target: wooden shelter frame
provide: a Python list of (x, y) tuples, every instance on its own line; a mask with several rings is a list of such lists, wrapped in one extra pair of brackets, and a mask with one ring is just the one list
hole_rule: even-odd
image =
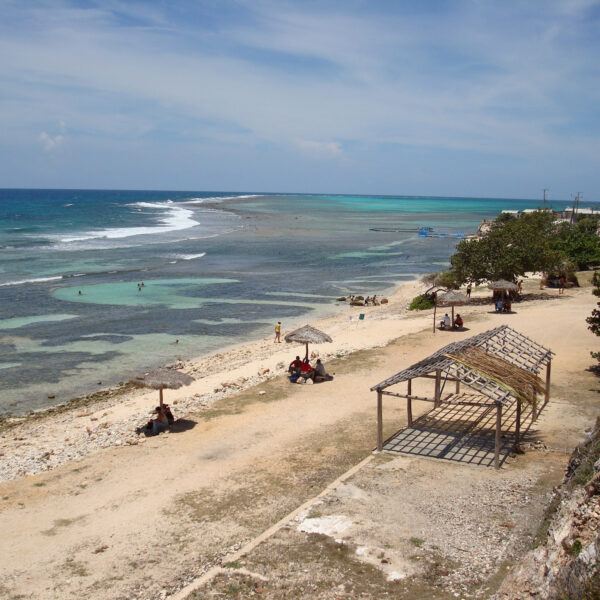
[[(455, 392), (458, 397), (461, 382), (473, 389), (487, 400), (482, 404), (496, 406), (496, 423), (494, 465), (496, 469), (500, 467), (502, 407), (516, 401), (515, 445), (519, 443), (521, 420), (521, 400), (514, 391), (482, 373), (472, 369), (450, 357), (468, 348), (477, 347), (488, 353), (495, 355), (518, 367), (539, 375), (541, 370), (545, 366), (544, 404), (548, 402), (550, 395), (550, 384), (552, 351), (505, 324), (466, 339), (449, 344), (431, 355), (370, 388), (377, 393), (377, 451), (383, 451), (383, 395), (406, 399), (407, 407), (408, 427), (412, 427), (412, 399), (433, 402), (436, 408), (453, 397), (455, 393), (450, 393), (441, 398), (447, 382), (455, 382)], [(417, 378), (435, 379), (435, 389), (433, 398), (412, 395), (412, 380)], [(406, 394), (388, 391), (389, 387), (407, 381), (407, 389)], [(537, 397), (534, 389), (532, 401), (532, 423), (537, 417)], [(455, 404), (470, 405), (474, 403), (457, 400)]]

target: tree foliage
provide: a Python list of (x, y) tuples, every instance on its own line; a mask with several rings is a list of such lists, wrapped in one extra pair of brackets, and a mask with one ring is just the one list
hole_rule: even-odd
[[(600, 336), (600, 310), (597, 308), (592, 310), (592, 312), (590, 316), (585, 319), (588, 324), (588, 327), (595, 335)], [(600, 296), (600, 272), (595, 270), (592, 281), (594, 288), (592, 293), (596, 296)], [(600, 352), (591, 352), (592, 357), (600, 360)], [(600, 302), (598, 302), (596, 306), (600, 307)]]
[(426, 310), (434, 307), (434, 303), (433, 299), (429, 295), (422, 294), (415, 297), (412, 301), (409, 307), (409, 310)]
[(597, 222), (586, 218), (576, 225), (555, 222), (553, 213), (549, 211), (537, 211), (516, 217), (506, 214), (502, 215), (492, 223), (488, 231), (477, 240), (462, 240), (456, 247), (456, 252), (451, 259), (451, 270), (458, 285), (468, 282), (479, 283), (484, 280), (493, 280), (504, 279), (512, 281), (530, 271), (537, 272), (564, 271), (568, 262), (572, 263), (579, 269), (586, 268), (591, 264), (600, 263), (600, 239), (595, 233)]

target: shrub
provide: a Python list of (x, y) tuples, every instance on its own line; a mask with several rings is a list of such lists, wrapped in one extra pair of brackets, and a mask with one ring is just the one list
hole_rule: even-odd
[(415, 297), (412, 301), (409, 307), (409, 310), (426, 310), (434, 307), (434, 303), (431, 297), (424, 294), (422, 294)]

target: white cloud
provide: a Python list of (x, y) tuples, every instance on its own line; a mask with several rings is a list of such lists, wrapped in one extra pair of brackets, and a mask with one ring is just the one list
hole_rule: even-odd
[(331, 141), (327, 142), (304, 140), (297, 140), (295, 145), (305, 153), (316, 158), (332, 158), (340, 156), (342, 153), (342, 148), (340, 143)]
[[(73, 9), (74, 3), (39, 3), (37, 10), (19, 11), (13, 27), (3, 16), (0, 0), (0, 84), (0, 127), (8, 144), (37, 138), (46, 153), (65, 145), (69, 123), (68, 146), (80, 148), (82, 159), (90, 154), (91, 140), (110, 145), (127, 160), (126, 144), (140, 142), (159, 149), (171, 140), (183, 155), (183, 140), (207, 151), (228, 146), (255, 148), (276, 148), (296, 161), (300, 150), (311, 168), (310, 158), (354, 158), (364, 147), (372, 148), (373, 165), (365, 164), (365, 174), (374, 164), (378, 144), (395, 155), (397, 147), (432, 148), (447, 158), (457, 150), (520, 157), (565, 154), (565, 164), (598, 149), (597, 105), (600, 100), (600, 77), (596, 59), (599, 46), (592, 36), (595, 25), (577, 18), (598, 0), (573, 0), (565, 14), (564, 1), (551, 0), (545, 11), (514, 3), (456, 2), (452, 10), (386, 10), (359, 0), (339, 11), (339, 3), (278, 2), (274, 0), (236, 0), (231, 7), (195, 15), (194, 8), (174, 11), (164, 8), (148, 13), (146, 3), (106, 0), (100, 9)], [(230, 18), (242, 5), (244, 18)], [(588, 38), (579, 43), (580, 35), (587, 32)]]
[(64, 138), (60, 134), (53, 137), (48, 134), (44, 131), (38, 136), (38, 141), (40, 141), (43, 147), (44, 151), (49, 152), (53, 150), (62, 144)]

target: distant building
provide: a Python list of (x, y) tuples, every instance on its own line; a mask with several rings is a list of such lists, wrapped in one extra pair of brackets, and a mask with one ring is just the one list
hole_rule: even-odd
[[(555, 220), (559, 222), (577, 222), (582, 219), (588, 217), (592, 217), (600, 219), (600, 208), (580, 208), (568, 207), (563, 210), (553, 211), (555, 216)], [(549, 208), (545, 209), (537, 208), (538, 209), (510, 210), (503, 210), (501, 214), (507, 214), (516, 217), (526, 214), (542, 211), (552, 211)]]

